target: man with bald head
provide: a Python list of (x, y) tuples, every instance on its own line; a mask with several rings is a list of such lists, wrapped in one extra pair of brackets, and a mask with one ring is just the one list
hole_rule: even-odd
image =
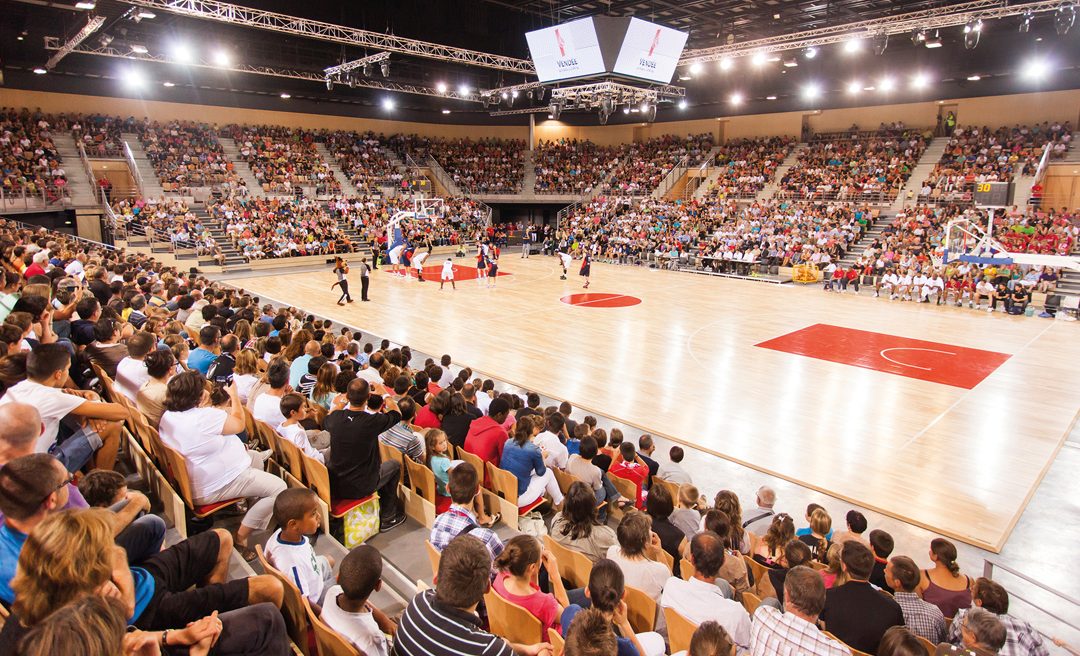
[(776, 493), (771, 487), (762, 485), (756, 492), (756, 507), (743, 513), (746, 519), (743, 523), (743, 528), (759, 536), (763, 536), (767, 531), (775, 515), (774, 506), (776, 499)]
[(304, 354), (294, 359), (290, 367), (290, 371), (289, 384), (294, 388), (298, 388), (302, 377), (308, 373), (308, 364), (313, 357), (318, 357), (321, 353), (321, 345), (318, 341), (311, 340), (306, 343), (304, 349)]
[[(112, 508), (113, 529), (117, 544), (125, 549), (129, 557), (129, 564), (137, 563), (159, 551), (165, 535), (166, 526), (160, 516), (145, 514), (150, 508), (149, 500), (139, 492), (129, 491), (124, 500)], [(16, 402), (0, 405), (0, 467), (11, 461), (34, 453), (36, 441), (45, 428), (35, 406)], [(59, 510), (74, 508), (87, 508), (88, 504), (76, 486), (68, 481), (66, 502)], [(4, 517), (0, 512), (0, 525)]]
[(378, 412), (368, 412), (368, 400), (371, 394), (369, 382), (362, 378), (357, 378), (350, 383), (346, 393), (337, 397), (323, 425), (330, 434), (330, 458), (326, 464), (329, 474), (332, 497), (339, 499), (362, 499), (378, 491), (380, 503), (380, 531), (385, 532), (401, 524), (406, 519), (397, 499), (397, 489), (401, 474), (401, 463), (394, 461), (382, 462), (379, 449), (379, 436), (400, 422), (402, 417), (394, 400), (387, 396)]

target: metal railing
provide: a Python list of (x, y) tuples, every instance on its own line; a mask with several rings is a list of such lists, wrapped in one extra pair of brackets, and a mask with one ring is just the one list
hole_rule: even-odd
[(837, 190), (805, 192), (801, 191), (779, 190), (774, 197), (778, 200), (788, 200), (812, 202), (825, 201), (878, 204), (885, 205), (893, 203), (899, 195), (899, 188), (886, 191), (863, 192), (859, 191), (843, 193)]
[[(110, 244), (97, 241), (71, 234), (65, 234), (65, 237), (93, 247), (98, 247), (110, 250), (120, 250), (115, 246)], [(43, 226), (31, 224), (5, 217), (4, 220), (9, 223), (16, 224), (17, 227), (35, 232), (42, 229), (49, 230)]]
[(582, 202), (575, 202), (557, 211), (556, 224), (556, 230), (562, 230), (566, 221), (582, 206)]
[(144, 185), (143, 180), (133, 153), (127, 141), (123, 141), (123, 148), (124, 156), (136, 185), (139, 196), (145, 196), (144, 191)]
[(652, 193), (652, 197), (656, 199), (662, 199), (677, 183), (680, 178), (686, 174), (689, 169), (689, 157), (684, 156), (663, 178)]
[[(1032, 578), (1016, 570), (989, 559), (984, 559), (983, 574), (985, 578), (993, 580), (994, 569), (1003, 571), (1072, 606), (1074, 611), (1080, 610), (1080, 600), (1070, 596)], [(1052, 610), (1035, 603), (1030, 599), (1016, 593), (1015, 586), (1010, 586), (1009, 593), (1010, 597), (1021, 601), (1049, 617), (1079, 633), (1080, 633), (1080, 626), (1060, 616), (1060, 604), (1055, 604)], [(1038, 631), (1048, 638), (1053, 637), (1040, 631)]]
[(446, 190), (449, 195), (456, 197), (464, 195), (460, 188), (437, 160), (432, 155), (427, 156), (426, 164), (434, 177)]
[(592, 188), (583, 194), (580, 198), (578, 202), (584, 205), (589, 203), (602, 193), (605, 192), (610, 179), (614, 174), (624, 163), (620, 160), (615, 162), (614, 166), (610, 167), (606, 173), (594, 184)]
[(63, 206), (66, 200), (70, 199), (66, 186), (58, 186), (54, 183), (50, 183), (44, 186), (36, 187), (32, 192), (23, 187), (15, 189), (7, 189), (0, 186), (0, 210), (7, 211), (23, 211), (46, 210), (51, 209), (58, 205)]
[(1052, 153), (1052, 144), (1048, 143), (1045, 147), (1034, 175), (1031, 185), (1032, 192), (1029, 196), (1027, 204), (1030, 206), (1040, 207), (1042, 202), (1042, 194), (1036, 195), (1033, 193), (1036, 186), (1042, 188)]

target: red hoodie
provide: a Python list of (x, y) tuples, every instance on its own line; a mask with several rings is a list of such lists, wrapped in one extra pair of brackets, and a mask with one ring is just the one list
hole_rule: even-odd
[(508, 432), (490, 416), (484, 416), (474, 420), (471, 424), (464, 443), (465, 450), (496, 466), (500, 463), (504, 445), (508, 438)]

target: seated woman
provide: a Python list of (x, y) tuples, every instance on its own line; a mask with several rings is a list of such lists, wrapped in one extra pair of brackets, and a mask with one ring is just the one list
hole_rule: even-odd
[(652, 519), (652, 530), (660, 538), (661, 546), (673, 559), (673, 576), (680, 576), (680, 562), (679, 545), (685, 538), (683, 532), (669, 520), (674, 509), (674, 502), (668, 489), (662, 485), (656, 485), (649, 492), (646, 502), (646, 512)]
[(784, 547), (794, 536), (795, 531), (793, 519), (785, 513), (781, 513), (774, 516), (772, 523), (755, 550), (752, 557), (757, 561), (768, 567), (778, 566)]
[(810, 515), (810, 533), (798, 536), (798, 538), (810, 547), (814, 555), (814, 559), (820, 562), (828, 562), (826, 557), (830, 544), (828, 537), (831, 533), (832, 521), (827, 511), (822, 508), (815, 508)]
[(530, 440), (539, 433), (540, 423), (534, 416), (528, 416), (517, 422), (513, 437), (505, 442), (499, 466), (515, 475), (518, 481), (518, 507), (526, 507), (533, 503), (546, 492), (556, 505), (562, 504), (564, 498), (553, 472), (546, 467), (543, 461), (543, 455), (539, 447)]
[(974, 581), (969, 577), (960, 573), (960, 569), (956, 561), (958, 555), (954, 544), (943, 538), (937, 538), (931, 541), (929, 556), (935, 567), (922, 571), (922, 577), (916, 591), (925, 601), (938, 606), (946, 618), (954, 618), (958, 610), (970, 607), (972, 602), (971, 589)]
[[(657, 632), (635, 633), (627, 617), (627, 607), (624, 599), (626, 594), (624, 574), (618, 563), (608, 559), (601, 559), (593, 565), (585, 592), (593, 609), (600, 611), (613, 626), (617, 640), (617, 656), (660, 656), (666, 653), (664, 638)], [(560, 618), (564, 633), (571, 627), (575, 616), (583, 610), (581, 606), (574, 604), (567, 607)]]
[[(731, 521), (727, 515), (721, 511), (714, 509), (709, 509), (703, 519), (704, 525), (701, 530), (713, 532), (720, 536), (724, 543), (725, 556), (723, 564), (717, 575), (716, 585), (721, 588), (727, 598), (736, 599), (740, 598), (742, 593), (750, 588), (751, 584), (747, 565), (742, 554), (732, 547), (731, 538)], [(690, 548), (690, 538), (685, 538), (679, 546), (679, 553), (682, 558), (689, 558)]]
[[(541, 631), (537, 641), (546, 642), (548, 629), (558, 627), (560, 617), (569, 603), (556, 560), (551, 552), (543, 548), (539, 541), (533, 536), (521, 534), (512, 538), (507, 542), (503, 551), (493, 562), (498, 573), (491, 588), (501, 597), (524, 608), (541, 621)], [(552, 593), (541, 592), (538, 583), (538, 577), (541, 566), (546, 570)]]
[(604, 557), (610, 547), (618, 544), (615, 530), (599, 521), (598, 516), (596, 498), (589, 485), (577, 480), (568, 489), (562, 510), (555, 515), (551, 523), (550, 536), (554, 541), (567, 548), (584, 554), (590, 561), (595, 562)]
[(207, 380), (198, 372), (191, 369), (169, 379), (164, 406), (166, 410), (160, 419), (160, 436), (165, 445), (177, 451), (185, 460), (191, 482), (193, 504), (202, 505), (239, 497), (248, 498), (252, 502), (236, 533), (236, 545), (245, 559), (251, 562), (255, 557), (254, 550), (248, 547), (248, 539), (252, 532), (266, 529), (271, 518), (275, 497), (287, 487), (284, 480), (262, 470), (270, 452), (249, 451), (236, 435), (245, 429), (245, 416), (235, 384), (228, 385), (229, 411), (211, 406)]
[(724, 513), (730, 519), (730, 537), (735, 549), (741, 553), (749, 555), (751, 542), (749, 534), (742, 526), (742, 518), (741, 505), (736, 493), (730, 490), (720, 490), (714, 498), (714, 508)]

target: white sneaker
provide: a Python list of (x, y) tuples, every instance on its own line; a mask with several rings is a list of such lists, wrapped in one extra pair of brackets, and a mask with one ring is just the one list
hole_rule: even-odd
[(991, 307), (987, 307), (987, 311), (988, 313), (992, 313), (994, 310), (992, 306)]

